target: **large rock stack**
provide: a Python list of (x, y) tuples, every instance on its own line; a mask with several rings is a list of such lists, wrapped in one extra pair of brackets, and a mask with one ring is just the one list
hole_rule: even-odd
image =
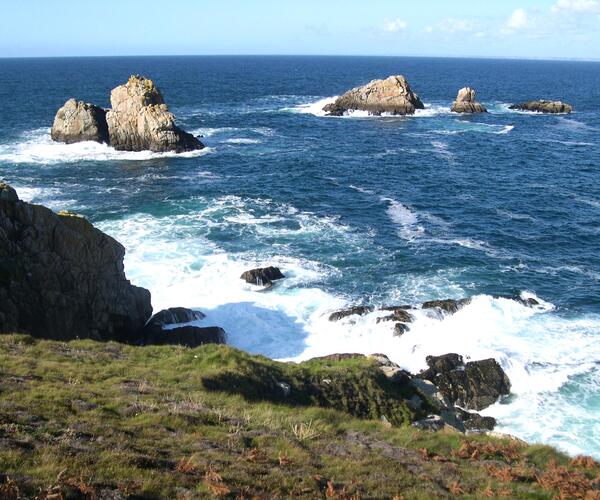
[(122, 245), (96, 228), (82, 216), (66, 213), (56, 213), (44, 207), (20, 201), (15, 190), (6, 184), (0, 183), (0, 333), (23, 332), (38, 337), (65, 340), (77, 338), (91, 338), (101, 340), (137, 341), (141, 330), (152, 311), (149, 291), (132, 285), (125, 277), (123, 262), (125, 251)]
[(527, 111), (545, 113), (571, 113), (573, 110), (573, 106), (561, 101), (539, 100), (535, 100), (522, 103), (514, 104), (508, 108), (512, 110)]
[(173, 114), (169, 112), (160, 91), (151, 80), (141, 76), (131, 76), (128, 82), (115, 88), (111, 93), (111, 110), (104, 110), (96, 106), (71, 99), (57, 112), (51, 132), (52, 140), (69, 143), (92, 140), (107, 143), (118, 150), (137, 151), (148, 150), (158, 152), (172, 151), (176, 153), (201, 149), (205, 146), (195, 137), (176, 126)]
[(488, 111), (483, 105), (475, 100), (476, 91), (469, 87), (460, 88), (456, 99), (452, 105), (451, 110), (452, 112), (461, 113), (484, 113)]
[(384, 113), (395, 115), (413, 115), (416, 109), (424, 109), (424, 105), (418, 96), (411, 89), (405, 77), (401, 75), (395, 75), (383, 80), (374, 80), (364, 86), (352, 89), (341, 96), (333, 103), (326, 105), (323, 109), (329, 116), (341, 116), (348, 111), (355, 110), (367, 111), (370, 115), (380, 115)]

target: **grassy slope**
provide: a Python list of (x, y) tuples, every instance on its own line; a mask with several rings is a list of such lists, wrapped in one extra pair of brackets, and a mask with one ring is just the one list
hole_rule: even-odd
[[(410, 393), (389, 383), (367, 360), (350, 360), (336, 363), (312, 362), (295, 365), (278, 363), (222, 346), (209, 345), (194, 350), (175, 347), (134, 347), (111, 343), (38, 341), (26, 336), (0, 336), (0, 497), (63, 495), (90, 497), (108, 492), (145, 497), (189, 498), (219, 496), (237, 498), (299, 496), (309, 498), (416, 498), (505, 496), (549, 499), (560, 493), (596, 499), (600, 467), (591, 460), (572, 461), (550, 448), (481, 436), (465, 436), (452, 432), (425, 433), (404, 425), (414, 416), (400, 398)], [(286, 399), (277, 383), (284, 381), (293, 387)], [(374, 418), (383, 414), (398, 427)]]

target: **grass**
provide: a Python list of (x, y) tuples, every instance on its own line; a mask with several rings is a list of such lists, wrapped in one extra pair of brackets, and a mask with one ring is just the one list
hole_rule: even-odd
[(522, 498), (600, 498), (600, 467), (591, 458), (572, 460), (547, 446), (529, 446), (517, 441), (449, 432), (427, 433), (407, 425), (417, 416), (403, 401), (411, 395), (410, 389), (392, 384), (367, 359), (353, 359), (336, 362), (313, 361), (296, 365), (276, 362), (223, 346), (209, 345), (194, 349), (175, 347), (135, 347), (112, 343), (43, 341), (17, 335), (0, 335), (0, 498), (118, 498), (288, 498), (454, 498), (513, 497)]

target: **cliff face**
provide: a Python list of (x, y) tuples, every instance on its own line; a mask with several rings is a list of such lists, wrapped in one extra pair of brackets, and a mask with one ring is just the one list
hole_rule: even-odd
[(20, 201), (15, 190), (6, 184), (0, 183), (0, 332), (25, 332), (37, 337), (65, 340), (76, 338), (89, 338), (104, 340), (136, 341), (140, 330), (152, 312), (149, 291), (132, 285), (125, 277), (123, 262), (125, 250), (120, 243), (97, 229), (83, 217), (68, 213), (56, 213), (44, 207)]

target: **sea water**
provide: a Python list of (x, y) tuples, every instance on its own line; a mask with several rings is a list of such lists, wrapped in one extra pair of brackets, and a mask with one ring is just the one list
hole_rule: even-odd
[[(133, 283), (150, 289), (155, 310), (170, 306), (196, 307), (208, 315), (198, 324), (223, 326), (232, 346), (284, 360), (300, 360), (335, 352), (382, 352), (413, 373), (425, 367), (425, 356), (457, 351), (468, 359), (497, 358), (510, 377), (514, 394), (483, 412), (499, 419), (499, 429), (532, 442), (550, 443), (570, 453), (589, 453), (600, 459), (600, 111), (600, 63), (400, 58), (300, 57), (163, 57), (153, 58), (0, 59), (0, 178), (12, 184), (24, 200), (81, 213), (126, 246), (126, 273)], [(96, 143), (54, 144), (48, 134), (55, 112), (71, 96), (108, 107), (110, 90), (137, 72), (154, 79), (182, 128), (202, 136), (207, 149), (182, 155), (119, 151)], [(326, 117), (321, 108), (349, 88), (392, 74), (404, 74), (427, 106), (411, 117), (369, 117), (357, 112), (338, 118)], [(417, 310), (415, 324), (401, 337), (393, 337), (393, 323), (377, 322), (378, 312), (333, 323), (327, 317), (335, 309), (357, 304), (384, 305), (418, 304), (428, 299), (475, 297), (470, 304), (451, 317), (432, 317)], [(572, 115), (542, 115), (509, 111), (510, 103), (541, 97), (566, 100), (576, 107)], [(278, 265), (287, 277), (266, 293), (259, 293), (238, 278), (244, 270), (263, 265)], [(458, 88), (473, 86), (490, 113), (459, 117), (448, 110)], [(530, 308), (497, 295), (536, 297), (540, 305)]]

